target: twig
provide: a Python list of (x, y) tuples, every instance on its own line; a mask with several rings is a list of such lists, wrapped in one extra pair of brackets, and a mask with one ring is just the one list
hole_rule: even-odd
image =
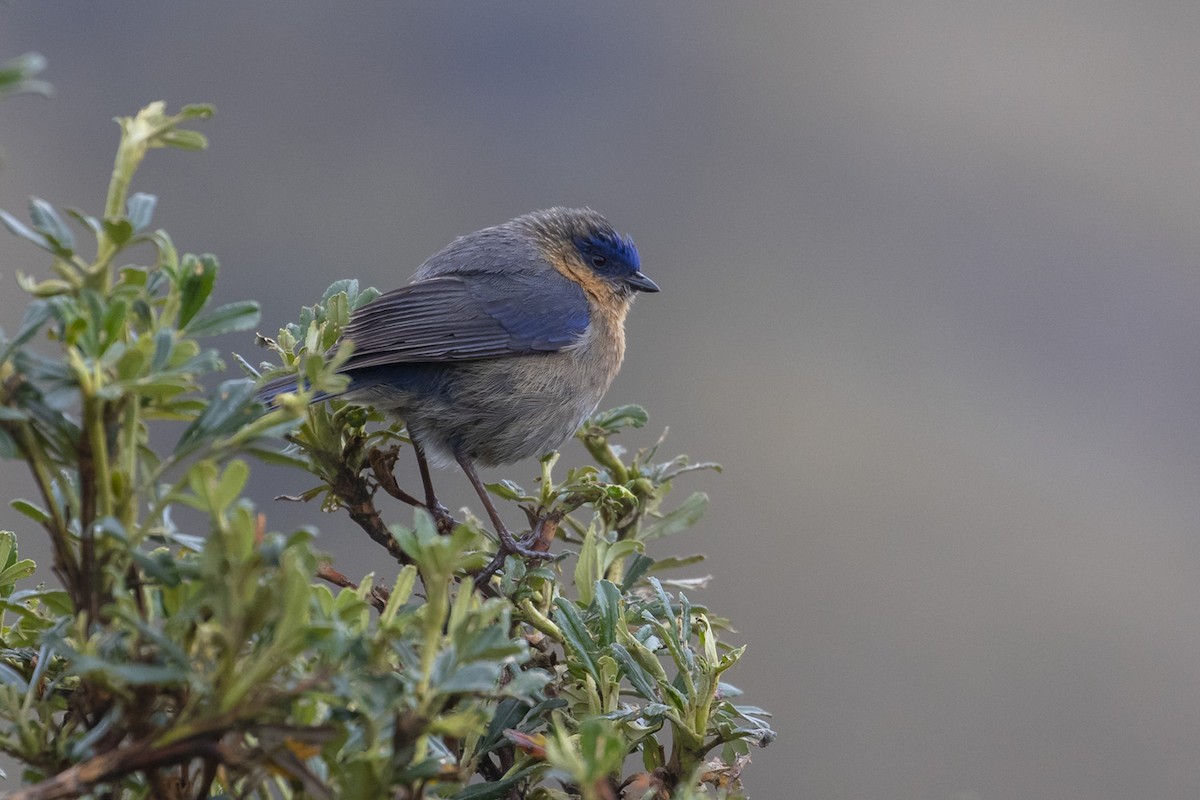
[(373, 541), (382, 546), (401, 564), (410, 563), (410, 559), (387, 528), (373, 502), (373, 493), (366, 480), (343, 464), (337, 467), (332, 486), (333, 490), (346, 509), (351, 519), (363, 529)]
[(387, 450), (372, 448), (368, 453), (368, 460), (375, 478), (381, 487), (394, 498), (414, 507), (425, 507), (425, 504), (412, 495), (400, 489), (395, 479), (393, 472), (395, 464), (398, 458), (398, 447), (393, 447)]
[[(359, 589), (359, 585), (327, 564), (322, 564), (317, 568), (316, 577), (339, 587), (354, 590)], [(373, 586), (366, 599), (377, 611), (382, 612), (385, 608), (390, 597), (390, 591), (383, 586)]]
[(532, 541), (530, 545), (533, 550), (541, 552), (548, 552), (557, 532), (562, 519), (566, 512), (562, 509), (556, 509), (539, 518), (538, 522), (533, 531)]
[(374, 476), (380, 487), (391, 496), (413, 507), (426, 509), (432, 516), (439, 532), (444, 535), (448, 535), (458, 523), (445, 507), (438, 503), (432, 489), (428, 466), (422, 451), (414, 444), (423, 483), (428, 501), (422, 502), (400, 488), (394, 477), (394, 469), (400, 448), (394, 447), (384, 450), (373, 448), (367, 455)]
[(327, 564), (322, 564), (317, 568), (316, 577), (339, 587), (357, 590), (358, 584), (353, 581)]
[(197, 758), (223, 763), (227, 760), (227, 755), (217, 736), (210, 734), (184, 739), (156, 748), (143, 743), (136, 743), (101, 754), (75, 765), (40, 783), (0, 795), (5, 800), (55, 800), (80, 796), (96, 785), (138, 772), (181, 763)]
[[(54, 556), (53, 569), (65, 586), (76, 609), (87, 609), (86, 597), (81, 594), (80, 566), (69, 543), (68, 525), (55, 498), (53, 474), (47, 467), (50, 460), (29, 423), (15, 423), (3, 422), (0, 427), (11, 436), (21, 453), (22, 458), (28, 463), (50, 518), (42, 524), (49, 535)], [(4, 390), (11, 391), (7, 383)]]

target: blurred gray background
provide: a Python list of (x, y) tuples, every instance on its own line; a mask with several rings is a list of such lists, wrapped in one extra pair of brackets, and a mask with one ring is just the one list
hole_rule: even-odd
[[(1029, 2), (525, 3), (10, 3), (0, 4), (0, 58), (36, 49), (48, 56), (55, 99), (17, 98), (0, 105), (0, 207), (22, 212), (27, 194), (98, 213), (117, 135), (110, 118), (154, 101), (216, 103), (207, 154), (152, 153), (135, 188), (162, 196), (157, 218), (181, 248), (220, 255), (220, 299), (258, 298), (271, 332), (340, 276), (389, 289), (454, 236), (551, 204), (591, 204), (636, 238), (646, 270), (664, 289), (635, 305), (626, 364), (605, 403), (643, 402), (653, 425), (626, 442), (645, 446), (669, 424), (668, 450), (723, 462), (726, 473), (693, 475), (679, 489), (710, 491), (714, 507), (699, 528), (670, 549), (707, 552), (714, 581), (697, 599), (732, 617), (749, 652), (731, 679), (775, 714), (780, 741), (755, 755), (746, 781), (755, 798), (947, 800), (1183, 798), (1200, 797), (1200, 109), (1200, 3)], [(12, 331), (24, 305), (13, 271), (47, 272), (36, 250), (0, 236), (0, 320)], [(322, 517), (322, 544), (348, 573), (382, 567), (377, 551), (341, 517)], [(302, 475), (262, 471), (253, 488), (277, 528), (311, 518), (315, 510), (271, 502), (273, 495), (308, 487)], [(4, 495), (29, 491), (23, 476), (4, 465)], [(24, 519), (4, 508), (0, 524), (37, 539)], [(465, 481), (449, 470), (438, 479), (466, 503)], [(502, 474), (528, 482), (536, 468), (525, 463)], [(256, 359), (249, 335), (226, 345)]]

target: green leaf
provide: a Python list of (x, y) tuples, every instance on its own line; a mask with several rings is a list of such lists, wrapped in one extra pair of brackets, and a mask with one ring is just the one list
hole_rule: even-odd
[(592, 594), (595, 582), (602, 574), (600, 550), (603, 544), (593, 525), (585, 533), (584, 540), (577, 559), (574, 571), (574, 582), (579, 595), (580, 604), (590, 605), (593, 599)]
[(608, 546), (601, 564), (602, 571), (606, 573), (613, 564), (643, 550), (644, 546), (642, 542), (636, 540), (629, 539), (616, 542)]
[(29, 414), (17, 408), (13, 408), (6, 406), (0, 406), (0, 421), (9, 422), (27, 422), (30, 418)]
[(260, 318), (259, 303), (252, 301), (241, 301), (227, 304), (193, 320), (185, 329), (191, 335), (197, 337), (250, 329), (258, 325)]
[(166, 327), (156, 332), (154, 339), (154, 351), (151, 363), (151, 370), (155, 372), (161, 371), (167, 368), (174, 349), (175, 339), (174, 332)]
[(643, 541), (648, 541), (668, 536), (690, 528), (703, 516), (709, 505), (709, 496), (702, 492), (696, 492), (691, 495), (679, 506), (666, 514), (653, 518), (643, 524), (638, 538)]
[(209, 119), (215, 113), (215, 109), (212, 104), (202, 103), (197, 104), (188, 104), (182, 107), (176, 118), (179, 121), (194, 119), (200, 120)]
[(0, 591), (13, 585), (19, 580), (30, 576), (34, 574), (36, 567), (35, 562), (29, 559), (24, 559), (17, 562), (0, 572)]
[(46, 65), (46, 58), (35, 52), (29, 52), (0, 64), (0, 96), (21, 93), (34, 93), (49, 97), (53, 92), (53, 87), (47, 82), (33, 79), (33, 76), (43, 71)]
[(588, 424), (601, 428), (607, 434), (613, 434), (626, 427), (641, 428), (648, 422), (648, 415), (644, 408), (635, 404), (621, 406), (599, 413), (590, 420)]
[(74, 761), (82, 761), (93, 757), (95, 753), (94, 748), (111, 730), (116, 722), (120, 720), (122, 715), (118, 709), (113, 709), (103, 716), (98, 723), (87, 732), (83, 737), (71, 742), (68, 752), (68, 757)]
[(35, 562), (28, 559), (20, 560), (18, 556), (18, 544), (15, 534), (9, 531), (0, 531), (0, 597), (6, 597), (12, 594), (16, 582), (33, 574), (36, 568)]
[(518, 697), (509, 697), (500, 701), (490, 721), (486, 732), (478, 743), (477, 750), (480, 754), (485, 754), (502, 741), (504, 731), (508, 729), (515, 729), (529, 710), (529, 703)]
[(5, 664), (0, 663), (0, 686), (11, 687), (16, 689), (22, 694), (27, 693), (29, 688), (27, 681), (15, 670)]
[(661, 694), (657, 691), (655, 681), (633, 657), (625, 647), (618, 643), (611, 644), (610, 651), (620, 666), (636, 692), (644, 699), (654, 701), (659, 700)]
[(162, 146), (168, 146), (191, 151), (199, 151), (207, 148), (208, 140), (204, 135), (196, 131), (178, 129), (174, 129), (161, 135), (158, 139)]
[(81, 675), (95, 675), (110, 685), (124, 684), (130, 686), (159, 685), (169, 685), (183, 682), (187, 677), (187, 672), (184, 668), (149, 664), (116, 663), (83, 654), (76, 654), (72, 660), (74, 669)]
[(357, 296), (351, 298), (355, 310), (368, 304), (378, 298), (382, 294), (379, 290), (373, 287), (368, 287), (365, 289), (361, 290)]
[(626, 592), (636, 585), (641, 578), (650, 571), (651, 567), (656, 563), (655, 560), (643, 554), (639, 553), (634, 558), (632, 562), (627, 566), (622, 585), (622, 590)]
[(579, 749), (586, 771), (585, 780), (594, 781), (607, 777), (618, 772), (627, 753), (625, 744), (617, 728), (609, 721), (602, 718), (593, 717), (585, 720), (580, 727), (579, 738)]
[(126, 216), (132, 227), (133, 233), (140, 233), (149, 227), (157, 201), (157, 197), (151, 194), (138, 192), (130, 196), (127, 202)]
[(49, 513), (40, 507), (24, 499), (14, 499), (10, 504), (15, 510), (39, 524), (44, 524), (50, 521), (51, 518)]
[(35, 197), (30, 199), (29, 206), (30, 219), (36, 229), (45, 236), (54, 247), (54, 252), (63, 257), (69, 257), (74, 251), (74, 238), (72, 233), (56, 210), (47, 202)]
[(90, 215), (85, 214), (75, 209), (67, 208), (66, 213), (82, 225), (90, 230), (94, 235), (99, 236), (103, 230), (101, 223), (98, 219)]
[(693, 554), (693, 555), (681, 557), (667, 557), (655, 561), (649, 571), (657, 573), (658, 572), (689, 566), (705, 561), (707, 557), (702, 554)]
[(534, 502), (536, 499), (528, 495), (523, 488), (514, 482), (504, 479), (497, 483), (486, 484), (485, 487), (489, 492), (505, 500), (521, 502)]
[(573, 652), (586, 672), (599, 684), (601, 680), (595, 658), (598, 653), (595, 643), (586, 628), (573, 603), (561, 597), (556, 597), (553, 615), (555, 622), (563, 632), (567, 647)]
[(546, 686), (553, 678), (548, 672), (538, 669), (526, 669), (521, 671), (509, 682), (500, 687), (500, 691), (507, 695), (527, 699), (540, 694)]
[(468, 706), (459, 710), (445, 712), (430, 722), (429, 730), (434, 734), (461, 739), (476, 734), (487, 718), (487, 712), (476, 706)]
[(325, 304), (336, 295), (343, 292), (352, 303), (358, 294), (358, 283), (357, 279), (349, 278), (351, 279), (340, 279), (332, 283), (324, 292), (320, 300), (321, 304)]
[(452, 800), (498, 800), (509, 797), (511, 790), (528, 778), (534, 770), (541, 768), (539, 764), (530, 764), (496, 781), (477, 784), (467, 787), (458, 793), (452, 796)]
[(254, 445), (250, 445), (243, 448), (243, 452), (254, 456), (265, 463), (302, 469), (307, 469), (310, 463), (307, 458), (293, 452), (283, 451)]
[(175, 586), (179, 584), (181, 579), (177, 565), (169, 553), (160, 550), (151, 555), (135, 549), (130, 552), (133, 560), (147, 576), (165, 586)]
[(335, 345), (342, 329), (348, 324), (350, 317), (350, 305), (346, 295), (342, 293), (338, 293), (329, 299), (326, 306), (326, 323), (322, 329), (322, 337), (320, 343), (320, 350), (328, 350)]
[(257, 405), (254, 401), (255, 381), (247, 379), (236, 379), (223, 382), (210, 399), (206, 408), (185, 430), (173, 451), (177, 457), (206, 441), (231, 433), (254, 418), (257, 413)]
[(21, 324), (13, 338), (6, 345), (0, 353), (0, 362), (8, 360), (13, 350), (30, 340), (45, 323), (45, 322), (53, 317), (53, 307), (50, 302), (42, 300), (35, 300), (28, 305)]
[(401, 782), (410, 782), (431, 779), (441, 774), (443, 762), (440, 757), (432, 757), (409, 765), (398, 777)]
[(621, 621), (620, 617), (621, 607), (621, 593), (616, 585), (606, 580), (597, 580), (594, 589), (594, 604), (599, 616), (599, 645), (604, 646), (612, 644), (616, 639), (616, 628)]
[(105, 233), (115, 246), (119, 246), (126, 244), (132, 236), (134, 232), (132, 224), (126, 219), (122, 218), (106, 218), (100, 222)]
[(21, 590), (14, 593), (6, 600), (10, 607), (16, 604), (34, 603), (39, 602), (43, 604), (55, 615), (68, 615), (73, 614), (74, 610), (71, 600), (65, 591), (40, 589), (33, 589)]
[(248, 465), (242, 460), (232, 460), (223, 472), (214, 487), (212, 496), (213, 508), (218, 511), (222, 510), (230, 505), (239, 497), (249, 478), (250, 472)]
[(0, 532), (0, 570), (16, 562), (18, 550), (16, 536), (10, 531), (4, 530)]
[(489, 691), (494, 688), (499, 678), (501, 666), (497, 663), (473, 663), (461, 667), (436, 685), (437, 692), (447, 694), (468, 693), (472, 692), (481, 693)]
[(32, 243), (36, 246), (51, 253), (56, 253), (55, 249), (47, 237), (30, 229), (6, 211), (0, 210), (0, 221), (11, 233)]
[(179, 275), (181, 299), (177, 326), (182, 329), (187, 327), (189, 323), (207, 302), (213, 288), (219, 268), (216, 259), (211, 256), (197, 257), (191, 254), (186, 254), (181, 262)]
[(150, 234), (149, 237), (157, 249), (158, 255), (156, 262), (156, 269), (151, 276), (160, 275), (174, 280), (179, 277), (179, 260), (178, 253), (169, 235), (166, 231), (159, 229)]

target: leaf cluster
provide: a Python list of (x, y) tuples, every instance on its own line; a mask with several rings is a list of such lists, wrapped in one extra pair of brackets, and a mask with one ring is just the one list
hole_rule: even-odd
[[(489, 569), (497, 543), (469, 511), (458, 520), (397, 486), (391, 467), (410, 444), (400, 423), (333, 397), (346, 385), (336, 369), (349, 352), (338, 338), (352, 311), (378, 294), (341, 280), (274, 338), (258, 337), (275, 358), (258, 368), (235, 356), (246, 376), (208, 387), (225, 366), (206, 338), (257, 325), (254, 302), (214, 303), (217, 258), (178, 252), (167, 233), (153, 228), (154, 196), (129, 192), (133, 173), (150, 148), (203, 148), (204, 138), (183, 126), (212, 112), (198, 105), (171, 115), (157, 102), (119, 123), (122, 133), (104, 212), (95, 217), (32, 199), (27, 222), (0, 211), (0, 223), (50, 256), (51, 277), (18, 279), (32, 301), (13, 335), (0, 335), (0, 453), (27, 465), (38, 494), (12, 503), (50, 541), (59, 588), (24, 587), (36, 568), (18, 555), (18, 535), (0, 532), (0, 749), (23, 765), (21, 798), (86, 797), (583, 798), (743, 797), (740, 779), (750, 748), (773, 739), (762, 710), (737, 703), (738, 691), (724, 680), (744, 652), (718, 641), (727, 623), (687, 597), (704, 579), (669, 579), (665, 573), (701, 559), (653, 556), (646, 545), (692, 527), (708, 505), (702, 492), (673, 505), (668, 495), (680, 475), (714, 465), (658, 457), (661, 442), (628, 455), (613, 439), (646, 424), (646, 413), (633, 405), (599, 414), (578, 435), (595, 462), (555, 476), (556, 455), (544, 458), (533, 490), (505, 480), (489, 487), (498, 498), (522, 510), (537, 541), (558, 552), (547, 564), (512, 557)], [(378, 574), (350, 581), (315, 548), (314, 530), (274, 531), (246, 494), (253, 459), (291, 465), (316, 482), (294, 497), (346, 515), (388, 554)], [(255, 396), (263, 369), (295, 376), (298, 388), (265, 407)], [(384, 495), (415, 507), (402, 525)]]

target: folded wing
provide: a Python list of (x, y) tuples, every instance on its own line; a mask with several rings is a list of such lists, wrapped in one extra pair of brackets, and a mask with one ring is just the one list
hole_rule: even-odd
[(342, 337), (354, 343), (354, 352), (341, 370), (345, 372), (384, 365), (458, 361), (557, 351), (578, 341), (588, 327), (588, 301), (579, 285), (559, 274), (528, 276), (490, 273), (467, 273), (430, 278), (387, 293), (355, 312)]

